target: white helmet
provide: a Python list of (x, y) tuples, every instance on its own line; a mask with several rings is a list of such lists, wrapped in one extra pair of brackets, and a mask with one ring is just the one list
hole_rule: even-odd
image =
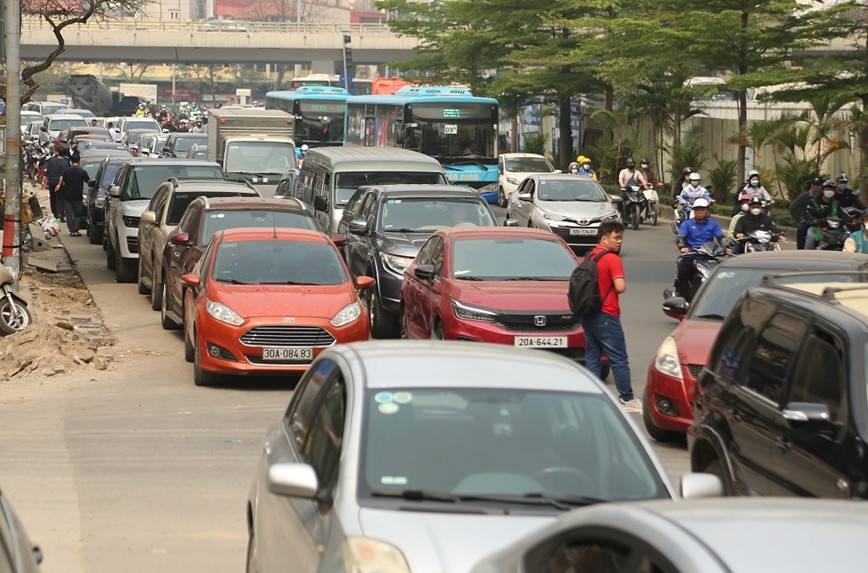
[(303, 144), (301, 147), (301, 151), (305, 152), (309, 150), (309, 146), (307, 144)]
[(698, 172), (694, 171), (689, 174), (688, 178), (691, 182), (695, 181), (699, 181), (701, 178), (700, 174)]
[(697, 198), (693, 203), (693, 207), (696, 208), (700, 208), (702, 207), (707, 208), (709, 207), (709, 203), (707, 199), (701, 198)]

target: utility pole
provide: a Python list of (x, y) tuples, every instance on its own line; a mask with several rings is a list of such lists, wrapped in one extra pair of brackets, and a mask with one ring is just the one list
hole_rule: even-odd
[(343, 59), (343, 81), (344, 87), (348, 92), (351, 80), (350, 76), (353, 68), (352, 59), (352, 51), (349, 45), (353, 39), (350, 35), (344, 34), (343, 37), (343, 49), (342, 53)]
[(5, 6), (5, 50), (6, 72), (6, 131), (5, 150), (6, 154), (5, 195), (5, 205), (3, 227), (2, 262), (5, 266), (9, 267), (16, 282), (20, 278), (21, 270), (21, 164), (22, 160), (20, 123), (21, 97), (20, 68), (20, 25), (21, 19), (20, 4), (18, 0), (2, 2)]

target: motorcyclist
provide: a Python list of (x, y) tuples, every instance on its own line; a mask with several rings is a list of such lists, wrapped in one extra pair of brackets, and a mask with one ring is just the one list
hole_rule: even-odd
[(690, 296), (690, 281), (694, 270), (695, 256), (691, 254), (692, 249), (708, 242), (715, 241), (726, 249), (727, 254), (731, 253), (725, 236), (719, 224), (709, 216), (709, 203), (707, 199), (699, 198), (694, 201), (693, 206), (694, 217), (681, 222), (676, 239), (676, 243), (681, 253), (676, 262), (677, 271), (676, 286), (676, 295), (689, 300)]
[(761, 185), (760, 178), (760, 173), (756, 170), (751, 170), (748, 175), (746, 184), (743, 186), (742, 191), (749, 193), (754, 196), (758, 196), (767, 207), (775, 202), (769, 192)]
[(577, 175), (579, 174), (580, 165), (576, 162), (571, 162), (568, 167), (568, 171), (570, 174)]
[(706, 200), (709, 205), (711, 202), (711, 196), (707, 189), (701, 185), (701, 175), (697, 172), (692, 172), (688, 175), (689, 181), (689, 185), (684, 188), (679, 196), (678, 202), (681, 208), (683, 218), (689, 218), (689, 214), (695, 201), (700, 198)]
[(580, 175), (592, 177), (596, 181), (598, 180), (596, 172), (591, 168), (591, 159), (585, 156), (579, 156), (577, 159), (580, 166), (578, 173)]
[(826, 180), (823, 184), (823, 191), (812, 199), (807, 208), (807, 214), (811, 222), (811, 226), (808, 230), (805, 243), (805, 249), (810, 250), (816, 249), (820, 239), (821, 230), (819, 225), (822, 220), (828, 217), (839, 217), (841, 212), (841, 207), (835, 193), (836, 183), (830, 180)]
[(836, 185), (836, 197), (839, 203), (842, 208), (849, 207), (855, 207), (861, 210), (865, 210), (865, 206), (862, 202), (858, 194), (848, 187), (848, 178), (846, 173), (842, 172), (837, 176)]
[(864, 209), (861, 214), (862, 228), (850, 234), (846, 240), (843, 247), (843, 251), (846, 252), (868, 253), (868, 209)]
[(809, 190), (805, 191), (793, 200), (789, 207), (789, 211), (794, 221), (798, 222), (798, 226), (796, 231), (797, 249), (802, 251), (805, 247), (805, 242), (808, 229), (811, 223), (806, 210), (808, 205), (812, 199), (822, 192), (823, 179), (816, 177), (811, 181)]
[(621, 189), (620, 194), (622, 200), (620, 204), (622, 208), (622, 216), (623, 214), (623, 207), (627, 201), (625, 188), (632, 185), (637, 185), (644, 189), (648, 187), (648, 182), (640, 171), (636, 170), (636, 162), (632, 157), (628, 157), (625, 162), (625, 168), (620, 171), (618, 178), (618, 183)]
[[(735, 229), (738, 222), (749, 210), (749, 203), (752, 195), (742, 192), (737, 196), (738, 205), (738, 209), (733, 216), (728, 227), (727, 238), (731, 245), (735, 238)], [(737, 244), (734, 249), (737, 250), (738, 246)]]
[(639, 163), (641, 172), (647, 182), (650, 186), (655, 187), (659, 184), (659, 182), (655, 174), (651, 168), (649, 160), (645, 158), (641, 158)]
[[(762, 230), (776, 234), (778, 230), (772, 219), (763, 209), (763, 201), (760, 196), (754, 195), (749, 200), (749, 208), (748, 213), (742, 216), (737, 223), (735, 228), (734, 233), (736, 239), (743, 239), (755, 231)], [(780, 242), (786, 242), (786, 238), (781, 235)]]
[(689, 185), (689, 175), (693, 172), (692, 168), (688, 166), (682, 170), (682, 177), (680, 182), (680, 186), (676, 186), (675, 193), (675, 199), (677, 200), (682, 190)]

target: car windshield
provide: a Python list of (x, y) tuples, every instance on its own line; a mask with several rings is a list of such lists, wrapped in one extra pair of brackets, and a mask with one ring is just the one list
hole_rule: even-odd
[(500, 237), (496, 238), (461, 238), (453, 241), (451, 264), (452, 278), (464, 280), (568, 280), (577, 263), (569, 249), (559, 241), (533, 238), (517, 238)]
[(486, 204), (481, 200), (462, 198), (388, 198), (383, 203), (381, 210), (380, 225), (384, 232), (433, 232), (439, 229), (458, 225), (465, 226), (495, 226), (497, 223)]
[(375, 171), (373, 172), (343, 172), (335, 174), (335, 201), (337, 206), (345, 205), (359, 187), (369, 185), (410, 184), (448, 184), (442, 173), (436, 172)]
[(125, 199), (148, 199), (152, 198), (158, 186), (172, 177), (185, 178), (223, 178), (224, 174), (219, 166), (205, 165), (167, 165), (163, 164), (153, 165), (140, 164), (133, 168), (133, 172), (128, 187), (125, 191)]
[(336, 248), (330, 243), (270, 239), (246, 241), (224, 242), (219, 245), (215, 258), (212, 277), (217, 281), (235, 284), (312, 285), (338, 285), (347, 282), (348, 278), (339, 258)]
[[(705, 284), (693, 303), (689, 314), (690, 318), (698, 318), (718, 320), (723, 320), (744, 292), (749, 288), (759, 285), (763, 277), (772, 273), (787, 273), (787, 269), (771, 270), (764, 268), (741, 268), (725, 267), (718, 269), (712, 279)], [(795, 275), (791, 278), (785, 277), (780, 277), (774, 280), (777, 284), (805, 283), (853, 282), (855, 275), (839, 274), (829, 270), (829, 274), (805, 275)], [(789, 272), (799, 272), (793, 269)]]
[(176, 155), (184, 153), (195, 143), (199, 143), (207, 141), (207, 134), (189, 134), (185, 135), (178, 135), (175, 144), (175, 149)]
[(295, 147), (290, 142), (272, 141), (239, 141), (230, 143), (227, 146), (225, 169), (227, 173), (245, 173), (281, 175), (296, 167), (296, 154)]
[(542, 157), (518, 157), (514, 158), (509, 158), (505, 159), (505, 169), (507, 172), (520, 173), (531, 173), (535, 172), (542, 173), (550, 173), (554, 171), (554, 168), (548, 160)]
[(358, 497), (396, 497), (424, 500), (425, 494), (450, 496), (509, 496), (518, 500), (551, 499), (635, 500), (668, 497), (667, 491), (646, 452), (611, 400), (601, 395), (514, 389), (437, 388), (393, 388), (367, 390)]
[(160, 127), (156, 120), (150, 119), (128, 119), (124, 121), (123, 127), (124, 131), (129, 131), (135, 129), (145, 129), (158, 132), (161, 131)]
[(206, 245), (216, 232), (227, 229), (247, 227), (266, 228), (295, 228), (313, 230), (319, 230), (314, 220), (307, 211), (283, 211), (271, 208), (267, 210), (259, 209), (213, 211), (205, 213), (203, 233), (200, 241), (200, 245)]
[(71, 118), (57, 119), (55, 118), (50, 121), (49, 128), (51, 132), (61, 131), (75, 127), (87, 127), (87, 122), (82, 118)]
[(41, 103), (41, 115), (51, 115), (61, 111), (67, 109), (67, 105), (61, 104)]
[(537, 198), (542, 201), (582, 201), (593, 202), (608, 201), (608, 197), (601, 187), (593, 180), (576, 177), (575, 179), (540, 180), (537, 192)]

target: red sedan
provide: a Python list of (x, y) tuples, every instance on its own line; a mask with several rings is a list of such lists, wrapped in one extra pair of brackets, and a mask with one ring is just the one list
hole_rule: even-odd
[(197, 385), (213, 384), (219, 374), (242, 375), (304, 372), (319, 353), (334, 344), (369, 339), (369, 323), (356, 290), (370, 288), (375, 281), (364, 275), (352, 280), (337, 249), (329, 237), (317, 231), (283, 228), (240, 228), (217, 232), (193, 272), (180, 277), (186, 287), (184, 305), (185, 359), (194, 362), (194, 380)]
[(434, 338), (495, 343), (524, 348), (544, 348), (577, 360), (583, 360), (585, 340), (579, 319), (571, 313), (567, 297), (570, 275), (578, 262), (576, 255), (561, 240), (547, 231), (522, 228), (489, 227), (485, 228), (451, 228), (436, 232), (427, 241), (405, 272), (400, 303), (401, 332), (403, 338)]

